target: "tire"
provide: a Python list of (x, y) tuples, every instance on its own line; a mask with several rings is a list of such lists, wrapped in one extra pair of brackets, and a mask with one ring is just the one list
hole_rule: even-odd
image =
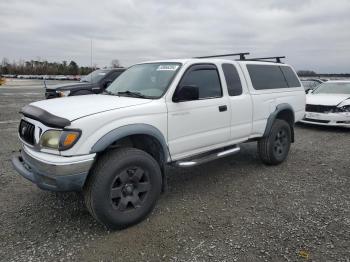
[(83, 191), (86, 206), (90, 213), (101, 223), (110, 229), (122, 229), (138, 223), (146, 218), (152, 211), (160, 195), (162, 186), (162, 178), (161, 171), (158, 164), (153, 157), (143, 151), (133, 148), (120, 148), (106, 153), (100, 157), (91, 171)]
[(272, 126), (272, 127), (268, 135), (264, 137), (258, 141), (258, 153), (261, 159), (265, 164), (272, 165), (277, 165), (283, 162), (287, 158), (289, 151), (291, 143), (291, 128), (289, 124), (284, 120), (276, 119)]

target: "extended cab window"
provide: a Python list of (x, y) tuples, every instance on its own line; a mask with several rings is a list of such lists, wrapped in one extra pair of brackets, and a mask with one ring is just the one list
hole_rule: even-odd
[(247, 67), (254, 89), (258, 90), (269, 89), (273, 89), (293, 87), (299, 87), (301, 86), (299, 81), (293, 70), (289, 66), (269, 65), (248, 64)]
[(286, 66), (282, 66), (280, 67), (286, 80), (289, 87), (299, 87), (301, 86), (300, 82), (297, 77), (293, 70), (290, 67)]
[(181, 81), (180, 86), (197, 86), (199, 90), (199, 99), (211, 98), (220, 97), (222, 96), (222, 91), (219, 77), (217, 69), (214, 65), (194, 65), (188, 70)]
[(237, 96), (242, 94), (242, 87), (238, 72), (235, 66), (231, 64), (223, 64), (222, 67), (226, 81), (229, 95), (232, 96)]
[(260, 90), (267, 89), (273, 89), (284, 88), (288, 87), (285, 79), (279, 66), (270, 65), (266, 65), (248, 64), (247, 66), (254, 89)]

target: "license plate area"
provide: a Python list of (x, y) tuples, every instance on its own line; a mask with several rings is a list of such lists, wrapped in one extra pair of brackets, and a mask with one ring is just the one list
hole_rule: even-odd
[(317, 113), (309, 113), (309, 112), (305, 114), (305, 118), (316, 119), (320, 119), (321, 117), (321, 115)]

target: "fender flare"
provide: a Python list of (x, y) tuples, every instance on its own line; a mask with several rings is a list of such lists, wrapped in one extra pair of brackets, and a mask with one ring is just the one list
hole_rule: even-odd
[(272, 126), (277, 117), (278, 114), (282, 111), (286, 110), (292, 112), (293, 118), (293, 122), (292, 120), (293, 125), (291, 127), (291, 137), (293, 143), (294, 141), (294, 131), (295, 115), (294, 111), (291, 105), (286, 103), (282, 103), (282, 104), (277, 105), (275, 111), (271, 113), (267, 120), (267, 122), (266, 127), (264, 132), (263, 137), (267, 137), (270, 132), (272, 128)]
[(96, 153), (104, 151), (106, 148), (116, 141), (131, 135), (148, 135), (154, 137), (159, 142), (162, 147), (164, 154), (164, 158), (166, 162), (170, 162), (171, 159), (168, 147), (165, 139), (162, 133), (155, 127), (151, 125), (145, 124), (129, 124), (131, 125), (122, 126), (112, 130), (107, 133), (98, 140), (91, 148), (90, 153)]

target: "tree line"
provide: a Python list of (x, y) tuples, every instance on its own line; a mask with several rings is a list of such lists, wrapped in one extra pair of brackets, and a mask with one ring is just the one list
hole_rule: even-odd
[(5, 75), (3, 74), (24, 75), (86, 75), (98, 68), (94, 68), (85, 66), (80, 66), (73, 60), (68, 63), (68, 61), (56, 62), (40, 61), (34, 60), (26, 61), (20, 60), (22, 61), (13, 61), (11, 64), (7, 58), (3, 58), (0, 67), (0, 74)]
[(299, 77), (350, 77), (350, 74), (348, 73), (337, 73), (321, 74), (314, 72), (316, 71), (306, 70), (301, 70), (297, 72), (297, 73)]

